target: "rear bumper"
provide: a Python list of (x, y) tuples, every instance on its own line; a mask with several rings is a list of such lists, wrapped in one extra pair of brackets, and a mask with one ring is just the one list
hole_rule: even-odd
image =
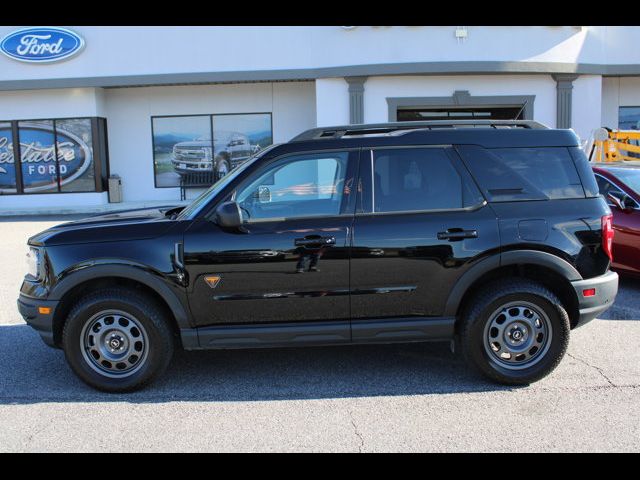
[[(579, 318), (577, 323), (573, 328), (586, 324), (592, 320), (612, 306), (618, 291), (618, 274), (612, 271), (603, 275), (589, 279), (571, 282), (576, 294), (578, 300)], [(583, 291), (589, 289), (595, 289), (595, 295), (591, 296), (585, 297)]]
[[(36, 299), (20, 294), (19, 298), (17, 302), (19, 312), (27, 323), (30, 326), (38, 332), (45, 343), (52, 347), (57, 348), (54, 341), (53, 328), (53, 318), (55, 310), (59, 301), (43, 300)], [(50, 313), (46, 314), (39, 313), (38, 307), (50, 307)]]

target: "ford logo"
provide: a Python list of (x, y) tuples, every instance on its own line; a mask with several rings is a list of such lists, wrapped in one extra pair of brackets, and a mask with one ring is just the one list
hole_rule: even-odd
[(0, 50), (9, 57), (24, 62), (41, 63), (58, 61), (69, 57), (79, 52), (84, 47), (84, 40), (77, 34), (67, 29), (56, 27), (33, 27), (15, 31), (4, 37), (0, 43)]
[[(36, 124), (22, 123), (20, 129), (20, 147), (24, 188), (24, 192), (37, 192), (57, 189), (56, 174), (56, 157), (60, 175), (60, 182), (62, 186), (72, 182), (83, 174), (90, 167), (92, 160), (92, 148), (76, 134), (57, 128), (57, 150), (52, 141), (53, 128)], [(7, 167), (16, 165), (13, 153), (13, 145), (11, 141), (11, 128), (0, 128), (0, 194), (10, 192), (12, 187), (15, 183), (15, 169)]]

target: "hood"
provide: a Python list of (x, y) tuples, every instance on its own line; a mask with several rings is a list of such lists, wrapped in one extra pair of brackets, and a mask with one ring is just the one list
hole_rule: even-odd
[(89, 217), (57, 225), (35, 235), (29, 239), (28, 244), (46, 246), (62, 244), (85, 243), (145, 239), (152, 238), (166, 232), (175, 222), (165, 213), (175, 208), (183, 207), (183, 205), (167, 205), (167, 206), (121, 211)]

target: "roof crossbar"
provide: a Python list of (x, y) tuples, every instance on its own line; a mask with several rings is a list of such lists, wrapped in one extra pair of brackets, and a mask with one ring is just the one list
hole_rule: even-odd
[(545, 125), (535, 121), (527, 120), (435, 120), (431, 121), (395, 122), (372, 124), (361, 124), (316, 128), (310, 129), (294, 137), (291, 141), (300, 141), (320, 139), (334, 139), (353, 136), (369, 136), (398, 135), (417, 130), (428, 130), (448, 128), (469, 127), (508, 128), (543, 129), (549, 129)]

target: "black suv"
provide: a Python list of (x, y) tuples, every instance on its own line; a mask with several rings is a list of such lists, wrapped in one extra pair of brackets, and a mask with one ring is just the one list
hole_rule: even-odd
[(571, 329), (584, 324), (612, 305), (617, 292), (618, 276), (610, 271), (612, 234), (610, 208), (599, 194), (595, 178), (572, 130), (548, 129), (534, 121), (414, 122), (311, 129), (287, 143), (264, 149), (213, 185), (189, 206), (119, 212), (59, 225), (29, 238), (29, 265), (18, 302), (19, 311), (49, 345), (62, 348), (72, 369), (82, 380), (103, 391), (125, 391), (143, 387), (165, 370), (177, 345), (189, 350), (450, 340), (476, 368), (493, 380), (508, 384), (527, 384), (548, 375), (564, 356)]

